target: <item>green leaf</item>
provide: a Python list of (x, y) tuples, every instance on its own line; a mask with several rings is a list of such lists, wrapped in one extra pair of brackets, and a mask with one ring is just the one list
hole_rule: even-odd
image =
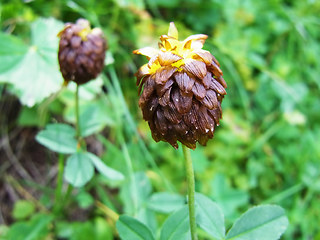
[(202, 194), (198, 193), (196, 193), (196, 203), (197, 209), (196, 207), (197, 214), (196, 219), (197, 217), (197, 223), (199, 226), (213, 237), (217, 239), (222, 239), (225, 237), (225, 233), (224, 218), (222, 211), (218, 205), (209, 198)]
[(247, 204), (248, 200), (248, 193), (242, 190), (232, 188), (227, 180), (228, 180), (224, 174), (217, 174), (214, 178), (212, 182), (212, 192), (211, 196), (217, 203), (222, 209), (225, 216), (229, 216), (230, 217), (235, 215), (236, 213), (236, 209), (241, 206)]
[(75, 138), (74, 138), (76, 133), (74, 128), (66, 124), (48, 124), (45, 129), (41, 131), (37, 134), (36, 139), (37, 141), (51, 150), (60, 153), (66, 154), (75, 153), (77, 150), (77, 142)]
[(91, 161), (91, 160), (86, 153), (78, 152), (69, 157), (66, 164), (65, 169), (64, 175), (66, 180), (71, 184), (76, 187), (81, 187), (87, 183), (93, 176), (94, 172), (94, 167)]
[[(40, 126), (42, 121), (40, 112), (37, 107), (33, 107), (31, 108), (24, 106), (20, 111), (18, 121), (19, 126), (28, 127)], [(48, 114), (45, 118), (46, 122), (49, 118), (49, 115)]]
[(150, 240), (154, 239), (154, 237), (149, 228), (139, 221), (134, 218), (130, 217), (131, 216), (121, 215), (116, 224), (116, 227), (122, 240)]
[(101, 217), (97, 217), (94, 219), (94, 223), (95, 233), (96, 239), (94, 240), (109, 240), (113, 239), (113, 231), (114, 231), (110, 224), (104, 219), (106, 218)]
[(35, 212), (35, 207), (33, 203), (29, 201), (24, 200), (20, 200), (15, 203), (14, 208), (12, 214), (15, 219), (23, 219), (28, 217)]
[(81, 135), (84, 137), (88, 136), (94, 133), (96, 133), (102, 130), (105, 126), (109, 125), (109, 126), (114, 124), (112, 119), (108, 117), (108, 112), (106, 112), (106, 107), (99, 104), (99, 102), (95, 102), (97, 103), (90, 104), (80, 116), (80, 123)]
[(132, 182), (129, 177), (122, 186), (120, 194), (121, 199), (124, 204), (125, 213), (136, 214), (136, 208), (138, 209), (143, 208), (146, 206), (147, 202), (152, 191), (152, 187), (150, 182), (147, 176), (144, 172), (136, 172), (134, 175), (134, 179)]
[(239, 218), (234, 224), (228, 233), (226, 239), (239, 240), (250, 240), (254, 239), (265, 240), (278, 240), (285, 231), (288, 225), (288, 220), (283, 209), (281, 207), (274, 205), (262, 205), (250, 209)]
[(1, 61), (0, 70), (0, 75), (3, 73), (7, 72), (11, 68), (16, 65), (21, 61), (28, 50), (28, 48), (21, 40), (16, 37), (0, 32), (0, 63)]
[(94, 198), (87, 192), (83, 190), (83, 191), (78, 192), (78, 193), (75, 198), (78, 204), (81, 208), (85, 209), (93, 205), (94, 203)]
[(148, 208), (149, 208), (155, 211), (163, 213), (170, 213), (181, 208), (185, 203), (185, 198), (182, 196), (178, 194), (167, 192), (162, 192), (160, 193), (156, 193), (151, 196), (148, 202)]
[(183, 240), (188, 239), (188, 236), (190, 236), (189, 217), (188, 206), (186, 206), (170, 215), (165, 221), (161, 230), (160, 240)]
[(21, 240), (33, 240), (46, 239), (46, 235), (47, 237), (49, 233), (49, 224), (53, 219), (53, 217), (49, 215), (41, 214), (36, 214), (32, 219), (28, 221), (18, 222), (13, 224), (9, 230), (8, 235), (8, 239)]
[(109, 180), (116, 181), (120, 181), (124, 180), (124, 176), (122, 173), (115, 170), (107, 166), (100, 158), (93, 154), (89, 152), (87, 152), (86, 155), (92, 162), (98, 171)]
[[(0, 37), (0, 46), (9, 46), (9, 50), (0, 50), (0, 57), (1, 63), (5, 62), (4, 66), (0, 66), (0, 82), (10, 83), (15, 94), (19, 96), (21, 102), (25, 105), (31, 107), (40, 102), (51, 94), (59, 90), (63, 81), (60, 73), (59, 72), (57, 56), (58, 44), (58, 39), (57, 34), (63, 27), (62, 23), (52, 18), (48, 19), (40, 18), (31, 24), (31, 45), (29, 46), (24, 45), (18, 38), (1, 34)], [(12, 49), (13, 54), (11, 55), (10, 49)]]
[(156, 213), (152, 210), (149, 209), (144, 206), (137, 211), (136, 218), (147, 226), (149, 227), (149, 228), (152, 232), (156, 232), (158, 228), (157, 219)]

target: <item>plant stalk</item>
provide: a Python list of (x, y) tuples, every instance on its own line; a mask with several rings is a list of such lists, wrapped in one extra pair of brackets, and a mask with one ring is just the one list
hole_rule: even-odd
[(189, 218), (191, 234), (191, 239), (194, 240), (198, 240), (196, 230), (197, 226), (196, 226), (195, 205), (195, 184), (194, 173), (191, 156), (190, 151), (186, 146), (182, 145), (183, 152), (185, 160), (186, 172), (187, 181), (188, 189), (188, 198), (189, 214)]
[(78, 145), (79, 143), (80, 137), (81, 135), (79, 121), (80, 120), (79, 113), (79, 86), (77, 83), (76, 87), (75, 100), (75, 106), (76, 128), (76, 137), (78, 141)]
[(64, 164), (64, 156), (63, 154), (59, 154), (58, 165), (58, 169), (57, 184), (55, 194), (55, 204), (54, 211), (60, 211), (61, 203), (62, 188), (63, 184), (63, 180)]

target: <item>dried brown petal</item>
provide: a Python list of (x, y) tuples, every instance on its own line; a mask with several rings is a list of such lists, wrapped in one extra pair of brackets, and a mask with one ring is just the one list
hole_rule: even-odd
[(205, 63), (201, 61), (199, 61), (192, 59), (188, 59), (185, 61), (185, 65), (183, 67), (185, 71), (190, 73), (199, 78), (200, 79), (201, 79), (206, 75), (207, 71)]
[(212, 80), (214, 81), (211, 81), (210, 88), (214, 90), (218, 93), (222, 95), (226, 95), (226, 91), (224, 87), (218, 82), (216, 80)]
[(83, 84), (96, 77), (103, 70), (106, 46), (106, 42), (102, 35), (102, 31), (98, 29), (91, 30), (88, 21), (80, 18), (75, 24), (66, 24), (65, 28), (57, 35), (60, 37), (58, 57), (61, 72), (66, 82), (67, 81), (73, 81), (79, 84)]
[(201, 103), (209, 109), (210, 109), (210, 110), (218, 107), (218, 101), (217, 96), (215, 92), (216, 91), (210, 90), (208, 90), (205, 97), (202, 99)]
[(164, 107), (163, 110), (164, 115), (170, 122), (174, 124), (178, 124), (182, 120), (182, 116), (173, 105), (173, 108), (169, 106)]
[(197, 81), (196, 80), (193, 86), (192, 91), (195, 96), (198, 100), (200, 100), (204, 98), (206, 94), (206, 90), (205, 88), (202, 84)]
[(192, 77), (191, 79), (186, 72), (178, 72), (174, 74), (174, 75), (176, 82), (181, 90), (184, 92), (189, 93), (191, 91), (195, 81)]
[(155, 89), (155, 83), (153, 79), (152, 78), (148, 78), (145, 83), (144, 86), (144, 88), (141, 96), (145, 99), (148, 100), (154, 91)]
[(220, 109), (211, 109), (213, 110), (208, 110), (208, 112), (210, 115), (214, 120), (217, 125), (219, 124), (219, 121), (222, 116), (221, 113)]
[(219, 76), (223, 75), (222, 71), (221, 70), (217, 64), (216, 64), (213, 60), (209, 66), (209, 70), (212, 71), (215, 76)]
[(173, 89), (172, 90), (171, 95), (171, 99), (173, 102), (178, 111), (178, 112), (182, 114), (187, 112), (190, 110), (192, 103), (192, 95), (182, 95), (179, 89), (177, 88)]
[(154, 119), (155, 125), (158, 131), (163, 135), (165, 135), (167, 133), (168, 127), (168, 122), (165, 117), (161, 109), (162, 108), (158, 108), (155, 114)]
[(216, 58), (212, 55), (213, 60), (220, 68), (220, 65)]
[(227, 88), (227, 85), (225, 81), (222, 76), (219, 76), (217, 79), (218, 82), (225, 88)]
[(210, 86), (213, 79), (212, 78), (212, 74), (209, 72), (208, 71), (206, 75), (202, 80), (202, 82), (205, 88), (208, 89)]
[(156, 87), (157, 95), (160, 97), (173, 85), (174, 81), (172, 79), (168, 79), (167, 83), (166, 81), (164, 85), (157, 84)]
[(163, 97), (159, 97), (159, 104), (162, 106), (166, 106), (170, 103), (170, 99), (171, 93), (170, 95), (171, 91), (171, 88), (170, 88), (161, 96)]
[[(81, 37), (77, 36), (73, 36), (71, 39), (71, 47), (74, 48), (78, 48), (81, 44)], [(62, 45), (64, 45), (63, 43)]]
[[(174, 148), (178, 148), (177, 141), (194, 150), (198, 141), (201, 145), (206, 145), (208, 140), (213, 137), (215, 128), (222, 116), (221, 102), (225, 94), (226, 83), (223, 78), (219, 63), (210, 52), (201, 49), (207, 35), (194, 35), (181, 42), (177, 40), (178, 34), (173, 23), (170, 26), (169, 34), (161, 36), (160, 50), (151, 57), (146, 54), (150, 59), (146, 69), (145, 65), (136, 75), (139, 87), (144, 86), (139, 102), (139, 105), (143, 113), (143, 117), (149, 124), (152, 133), (152, 137), (157, 141), (165, 141), (172, 145)], [(180, 56), (184, 56), (183, 60)]]
[(161, 85), (165, 84), (172, 75), (176, 70), (178, 68), (172, 67), (168, 67), (167, 66), (159, 68), (155, 74), (155, 79), (156, 83)]
[(139, 100), (139, 105), (143, 111), (143, 115), (144, 119), (148, 121), (152, 119), (155, 112), (158, 106), (158, 98), (154, 97), (151, 97), (149, 101), (146, 102), (141, 96)]

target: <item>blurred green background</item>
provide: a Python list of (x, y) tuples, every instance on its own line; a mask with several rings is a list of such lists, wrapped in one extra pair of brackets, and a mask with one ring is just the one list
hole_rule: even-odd
[[(227, 94), (223, 102), (223, 118), (213, 138), (206, 147), (199, 146), (192, 154), (196, 175), (196, 190), (209, 196), (221, 205), (229, 225), (247, 209), (252, 206), (265, 203), (278, 204), (286, 210), (290, 225), (282, 239), (312, 240), (320, 238), (320, 74), (320, 1), (312, 0), (295, 1), (285, 0), (256, 1), (250, 0), (114, 0), (36, 1), (2, 0), (0, 4), (0, 120), (0, 239), (25, 239), (13, 234), (40, 222), (46, 223), (51, 221), (51, 208), (57, 170), (57, 156), (44, 148), (34, 140), (35, 135), (47, 122), (61, 122), (74, 123), (74, 84), (49, 101), (49, 95), (58, 92), (63, 81), (58, 70), (56, 55), (57, 51), (57, 34), (66, 22), (73, 22), (81, 17), (89, 20), (93, 26), (102, 28), (109, 45), (104, 73), (96, 80), (84, 86), (80, 93), (82, 121), (89, 125), (87, 142), (89, 150), (101, 156), (108, 164), (127, 174), (124, 164), (126, 156), (122, 150), (127, 149), (132, 160), (139, 196), (139, 218), (153, 229), (157, 229), (167, 212), (159, 206), (148, 206), (149, 197), (154, 193), (165, 191), (185, 194), (186, 190), (184, 169), (181, 149), (176, 151), (168, 144), (154, 142), (138, 108), (138, 99), (133, 72), (146, 61), (142, 56), (133, 56), (132, 51), (143, 46), (156, 46), (160, 35), (166, 34), (170, 21), (174, 21), (179, 31), (181, 40), (191, 34), (203, 33), (209, 36), (204, 47), (218, 59), (228, 85)], [(133, 210), (127, 194), (132, 183), (110, 183), (98, 175), (83, 188), (74, 190), (68, 209), (53, 228), (42, 229), (38, 239), (85, 239), (94, 235), (96, 239), (114, 239), (114, 224), (97, 201), (101, 202), (119, 214), (131, 214)]]

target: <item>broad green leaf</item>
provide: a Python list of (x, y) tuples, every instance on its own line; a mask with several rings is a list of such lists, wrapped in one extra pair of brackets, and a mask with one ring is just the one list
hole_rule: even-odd
[(121, 215), (116, 224), (116, 227), (120, 236), (122, 240), (150, 240), (154, 239), (154, 237), (149, 228), (139, 221), (134, 218), (130, 217), (131, 216)]
[(188, 236), (190, 236), (189, 217), (188, 206), (186, 206), (170, 215), (166, 220), (163, 225), (161, 231), (160, 240), (183, 240), (188, 239)]
[[(25, 105), (31, 107), (40, 102), (54, 92), (58, 91), (63, 81), (59, 71), (57, 58), (58, 42), (57, 34), (63, 27), (62, 23), (52, 18), (48, 19), (39, 18), (31, 25), (31, 43), (29, 46), (25, 45), (16, 37), (11, 36), (9, 37), (1, 33), (0, 40), (0, 46), (9, 46), (9, 49), (0, 51), (0, 57), (1, 63), (6, 62), (0, 69), (0, 82), (10, 83), (12, 88), (13, 92), (19, 96), (21, 102)], [(14, 48), (18, 50), (13, 50), (13, 54), (11, 56), (9, 50)]]
[(160, 193), (154, 193), (150, 198), (148, 201), (148, 208), (149, 208), (155, 211), (163, 213), (170, 213), (179, 209), (185, 204), (185, 198), (182, 196), (178, 194), (167, 192), (162, 192)]
[(142, 207), (145, 206), (148, 199), (152, 191), (152, 186), (148, 177), (144, 172), (136, 172), (134, 175), (137, 193), (138, 201), (138, 207)]
[(120, 196), (124, 204), (125, 212), (133, 215), (136, 214), (136, 211), (146, 206), (149, 197), (152, 191), (152, 187), (150, 182), (148, 178), (144, 172), (138, 172), (134, 174), (134, 180), (132, 180), (129, 176), (127, 177), (124, 185), (122, 186)]
[[(29, 127), (40, 126), (43, 120), (41, 117), (40, 110), (39, 112), (37, 106), (30, 108), (26, 106), (23, 106), (21, 110), (20, 111), (18, 121), (19, 126), (25, 127)], [(49, 115), (46, 115), (45, 118), (46, 122), (49, 118)]]
[(92, 177), (94, 173), (94, 167), (91, 160), (86, 153), (78, 152), (72, 155), (68, 158), (66, 163), (64, 175), (66, 180), (71, 184), (76, 187), (81, 187), (87, 183)]
[(288, 225), (288, 220), (283, 209), (281, 207), (274, 205), (262, 205), (250, 209), (239, 218), (234, 224), (228, 233), (226, 239), (239, 240), (251, 240), (255, 239), (264, 240), (278, 240), (285, 231)]
[(113, 239), (113, 227), (111, 227), (110, 223), (107, 222), (104, 217), (96, 217), (94, 220), (94, 224), (96, 240), (109, 240)]
[(143, 206), (144, 207), (141, 207), (136, 215), (136, 218), (147, 226), (149, 227), (152, 232), (156, 232), (158, 228), (157, 219), (156, 213), (154, 211), (147, 208)]
[(196, 206), (197, 216), (196, 214), (197, 223), (199, 226), (213, 237), (217, 239), (223, 239), (225, 235), (224, 217), (222, 211), (218, 205), (209, 198), (202, 194), (198, 193), (196, 193)]
[(211, 196), (221, 208), (222, 209), (225, 216), (232, 217), (236, 214), (236, 209), (241, 206), (246, 204), (248, 201), (248, 193), (242, 190), (232, 188), (228, 182), (226, 176), (222, 174), (217, 174), (214, 178), (212, 182), (212, 192)]
[(87, 192), (83, 190), (79, 192), (78, 192), (75, 199), (76, 199), (77, 202), (80, 207), (84, 209), (89, 207), (94, 204), (94, 198)]
[(0, 76), (3, 72), (4, 73), (14, 66), (18, 64), (21, 61), (28, 50), (28, 48), (21, 40), (16, 37), (0, 32), (0, 63), (1, 61), (0, 68)]
[(88, 136), (94, 133), (96, 133), (102, 130), (105, 126), (114, 124), (111, 118), (108, 117), (105, 106), (99, 105), (99, 102), (95, 102), (97, 103), (90, 104), (80, 116), (80, 123), (81, 135), (84, 137)]
[(115, 170), (107, 166), (100, 158), (93, 154), (89, 152), (86, 153), (87, 158), (91, 160), (94, 165), (99, 172), (108, 179), (114, 181), (120, 181), (124, 180), (124, 177), (122, 173)]
[(95, 234), (94, 230), (93, 225), (90, 221), (87, 221), (83, 222), (75, 222), (72, 226), (72, 231), (73, 229), (71, 236), (67, 239), (74, 240), (86, 240), (94, 238)]
[(77, 142), (75, 138), (75, 129), (72, 127), (66, 124), (48, 124), (45, 129), (41, 131), (37, 134), (36, 139), (37, 141), (51, 150), (60, 153), (66, 154), (75, 153), (77, 150)]
[(32, 214), (33, 214), (35, 210), (35, 206), (32, 202), (24, 200), (20, 200), (15, 203), (14, 208), (12, 214), (15, 219), (23, 219), (28, 217)]
[(14, 223), (10, 228), (8, 232), (8, 239), (21, 240), (33, 240), (46, 239), (49, 233), (49, 224), (53, 219), (53, 217), (49, 215), (41, 214), (36, 214), (32, 219), (27, 221)]

